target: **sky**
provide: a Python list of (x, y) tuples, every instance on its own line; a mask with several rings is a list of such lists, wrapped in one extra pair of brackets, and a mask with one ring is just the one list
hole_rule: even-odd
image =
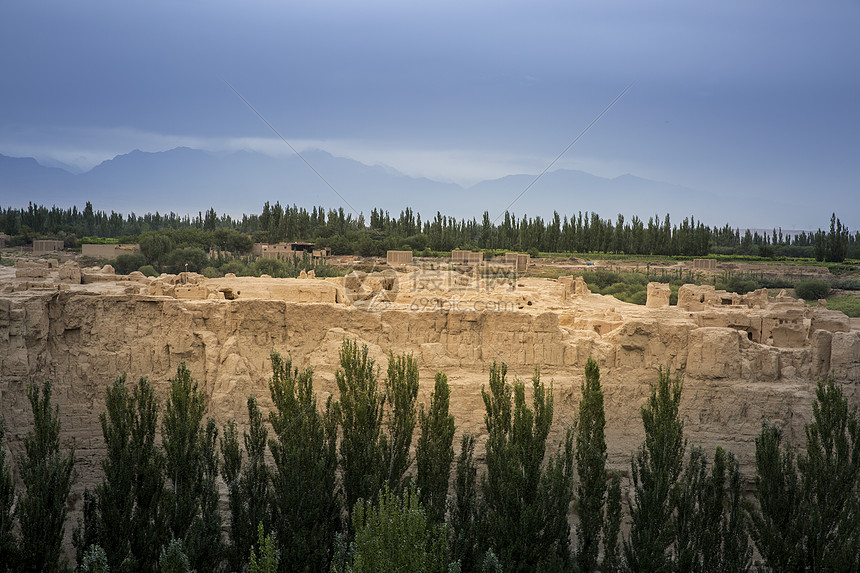
[(370, 164), (384, 164), (407, 174), (470, 185), (485, 179), (559, 168), (580, 169), (606, 178), (629, 174), (701, 191), (703, 220), (714, 195), (743, 209), (748, 198), (797, 205), (788, 220), (772, 220), (762, 211), (761, 228), (809, 229), (827, 226), (833, 210), (855, 231), (860, 223), (860, 1), (838, 0), (819, 3), (789, 0), (699, 2), (675, 0), (533, 1), (343, 1), (183, 0), (138, 2), (3, 0), (0, 9), (0, 153), (85, 169), (131, 150), (158, 151), (184, 146), (214, 151), (250, 149), (283, 156), (293, 153), (230, 88), (235, 88), (295, 149), (321, 149)]

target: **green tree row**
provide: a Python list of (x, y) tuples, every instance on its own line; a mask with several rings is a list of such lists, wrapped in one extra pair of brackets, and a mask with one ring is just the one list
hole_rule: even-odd
[[(248, 424), (241, 441), (234, 419), (220, 430), (211, 418), (204, 421), (205, 400), (183, 364), (171, 382), (161, 422), (161, 445), (155, 443), (160, 406), (146, 377), (130, 388), (122, 375), (106, 391), (106, 410), (100, 417), (106, 448), (101, 485), (85, 495), (84, 517), (73, 535), (81, 571), (335, 571), (339, 572), (698, 571), (751, 571), (754, 545), (762, 559), (755, 568), (765, 571), (857, 571), (860, 564), (860, 419), (832, 378), (818, 384), (803, 455), (784, 445), (779, 428), (765, 423), (756, 442), (755, 491), (747, 500), (736, 458), (719, 446), (711, 457), (684, 439), (680, 379), (662, 370), (641, 413), (645, 439), (633, 458), (625, 513), (621, 474), (608, 470), (603, 391), (597, 362), (588, 359), (578, 412), (555, 447), (546, 444), (554, 417), (553, 391), (535, 369), (529, 389), (518, 377), (509, 381), (507, 365), (493, 363), (483, 389), (486, 469), (478, 476), (474, 436), (463, 433), (455, 462), (453, 416), (449, 413), (450, 389), (444, 374), (437, 373), (429, 405), (417, 408), (418, 368), (412, 356), (390, 354), (384, 384), (366, 346), (345, 339), (336, 376), (339, 397), (318, 406), (311, 368), (300, 369), (273, 352), (270, 392), (274, 409), (265, 417), (253, 397), (248, 399)], [(59, 410), (51, 405), (51, 383), (28, 389), (35, 422), (19, 464), (26, 491), (17, 497), (3, 450), (0, 446), (0, 571), (57, 571), (66, 569), (61, 548), (69, 486), (74, 478), (74, 452), (59, 451)], [(228, 489), (229, 536), (223, 539), (217, 480), (220, 475)], [(573, 533), (568, 518), (571, 505), (578, 519)], [(622, 536), (621, 523), (626, 512), (630, 531)], [(413, 461), (411, 441), (417, 425), (418, 438)]]
[[(433, 218), (423, 218), (407, 207), (396, 217), (380, 209), (372, 209), (366, 221), (364, 214), (349, 214), (342, 209), (306, 208), (266, 202), (260, 214), (243, 215), (241, 220), (219, 215), (212, 208), (193, 217), (170, 214), (123, 215), (98, 211), (88, 202), (83, 210), (52, 208), (31, 204), (26, 209), (0, 208), (0, 228), (22, 244), (42, 235), (64, 239), (71, 248), (83, 237), (115, 237), (130, 242), (149, 242), (150, 264), (176, 248), (217, 249), (234, 253), (248, 252), (251, 242), (312, 241), (331, 247), (335, 254), (383, 255), (389, 249), (410, 249), (414, 251), (448, 251), (458, 248), (551, 252), (592, 252), (682, 256), (703, 256), (710, 253), (743, 255), (803, 257), (839, 262), (849, 258), (860, 258), (860, 232), (851, 233), (834, 214), (828, 231), (790, 233), (775, 229), (770, 233), (734, 228), (727, 224), (722, 227), (709, 227), (691, 216), (674, 225), (668, 216), (651, 215), (647, 221), (636, 216), (603, 219), (597, 213), (553, 214), (552, 218), (518, 216), (507, 212), (497, 220), (491, 220), (489, 212), (484, 212), (481, 219), (456, 219), (437, 212)], [(152, 237), (163, 233), (176, 245), (168, 249)]]

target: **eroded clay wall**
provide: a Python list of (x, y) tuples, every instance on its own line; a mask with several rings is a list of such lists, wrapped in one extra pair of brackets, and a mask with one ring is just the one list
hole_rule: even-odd
[(586, 359), (591, 355), (600, 363), (605, 399), (610, 466), (626, 471), (643, 435), (639, 412), (661, 367), (667, 366), (685, 377), (682, 407), (688, 441), (711, 451), (719, 444), (735, 452), (748, 478), (752, 472), (754, 441), (764, 419), (782, 425), (788, 438), (799, 444), (810, 413), (816, 379), (831, 370), (846, 385), (846, 392), (857, 404), (860, 373), (860, 331), (815, 331), (807, 344), (798, 348), (780, 348), (752, 341), (741, 328), (708, 325), (702, 316), (672, 308), (631, 315), (613, 311), (596, 314), (587, 311), (588, 300), (558, 312), (463, 312), (392, 310), (371, 313), (341, 304), (307, 304), (277, 300), (182, 300), (163, 296), (109, 295), (65, 291), (31, 292), (0, 297), (0, 413), (7, 421), (13, 459), (22, 453), (22, 439), (32, 425), (25, 389), (29, 381), (53, 380), (62, 418), (64, 444), (76, 444), (79, 478), (74, 486), (70, 524), (77, 520), (83, 488), (95, 486), (99, 478), (99, 462), (104, 450), (98, 416), (104, 409), (104, 389), (123, 371), (133, 380), (144, 374), (152, 380), (162, 400), (179, 363), (186, 362), (208, 399), (208, 412), (222, 424), (233, 416), (243, 425), (247, 395), (255, 394), (265, 412), (272, 406), (268, 395), (269, 353), (273, 350), (292, 357), (297, 366), (314, 366), (316, 389), (322, 400), (336, 389), (334, 378), (341, 341), (347, 336), (368, 344), (383, 379), (388, 351), (413, 353), (419, 361), (422, 384), (418, 401), (427, 402), (436, 370), (447, 372), (452, 389), (451, 406), (459, 430), (477, 434), (479, 460), (486, 436), (481, 391), (493, 361), (506, 361), (510, 376), (529, 380), (538, 365), (543, 379), (552, 383), (556, 404), (552, 440), (556, 441), (575, 418)]

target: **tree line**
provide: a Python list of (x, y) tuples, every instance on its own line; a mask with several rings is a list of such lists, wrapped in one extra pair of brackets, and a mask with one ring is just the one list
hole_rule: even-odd
[[(711, 454), (687, 443), (680, 411), (682, 382), (662, 368), (641, 413), (645, 439), (631, 459), (629, 495), (622, 500), (622, 474), (608, 469), (603, 392), (597, 362), (587, 360), (578, 411), (555, 446), (546, 443), (554, 420), (553, 388), (544, 384), (536, 368), (529, 388), (518, 378), (509, 379), (505, 363), (493, 363), (481, 392), (485, 408), (485, 470), (478, 476), (474, 435), (463, 433), (455, 460), (455, 421), (449, 411), (450, 389), (445, 375), (437, 372), (429, 404), (417, 407), (418, 367), (412, 356), (390, 354), (384, 383), (367, 347), (344, 339), (336, 379), (340, 397), (318, 404), (311, 371), (273, 353), (269, 389), (274, 407), (266, 416), (252, 396), (247, 400), (248, 429), (240, 434), (235, 419), (219, 428), (213, 418), (205, 418), (206, 401), (183, 363), (172, 378), (163, 410), (145, 376), (134, 385), (121, 375), (107, 389), (100, 419), (106, 450), (101, 484), (85, 493), (83, 517), (73, 535), (80, 571), (327, 571), (336, 572), (715, 571), (858, 571), (860, 561), (860, 419), (832, 378), (819, 382), (802, 454), (785, 445), (779, 427), (765, 423), (756, 441), (755, 490), (747, 500), (736, 458), (720, 446)], [(25, 491), (16, 495), (4, 449), (0, 448), (0, 571), (68, 571), (61, 554), (68, 496), (74, 476), (75, 450), (61, 451), (59, 410), (51, 404), (52, 384), (27, 388), (35, 422), (18, 463)], [(221, 521), (218, 477), (227, 485), (228, 524)], [(573, 532), (567, 518), (572, 506), (578, 518)], [(418, 435), (413, 461), (411, 443), (417, 425)], [(620, 533), (625, 513), (630, 532)], [(762, 561), (752, 564), (754, 546)]]
[(551, 218), (517, 216), (506, 211), (498, 220), (491, 220), (489, 212), (484, 212), (480, 220), (457, 219), (437, 212), (435, 217), (424, 219), (407, 207), (396, 217), (381, 209), (372, 209), (369, 215), (347, 213), (342, 209), (306, 208), (266, 202), (260, 214), (243, 215), (241, 220), (218, 214), (212, 208), (195, 216), (159, 213), (142, 215), (96, 211), (88, 201), (83, 210), (29, 205), (26, 209), (0, 208), (0, 229), (23, 243), (41, 236), (64, 239), (71, 248), (85, 237), (111, 237), (137, 243), (137, 238), (154, 232), (196, 230), (202, 233), (192, 240), (179, 240), (203, 248), (217, 246), (220, 250), (245, 253), (251, 246), (235, 236), (218, 235), (218, 230), (229, 230), (250, 237), (251, 242), (313, 241), (332, 248), (335, 254), (384, 255), (387, 249), (410, 249), (416, 252), (440, 252), (459, 248), (549, 252), (594, 252), (636, 255), (703, 256), (710, 254), (732, 254), (771, 257), (805, 257), (834, 262), (860, 257), (860, 231), (852, 233), (833, 213), (829, 230), (794, 233), (774, 229), (769, 233), (729, 227), (709, 227), (691, 216), (673, 224), (668, 214), (650, 216), (647, 221), (636, 216), (603, 219), (597, 213), (554, 214)]

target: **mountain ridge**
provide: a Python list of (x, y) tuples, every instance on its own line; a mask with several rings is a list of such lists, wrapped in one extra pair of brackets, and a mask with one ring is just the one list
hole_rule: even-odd
[[(387, 165), (371, 165), (316, 149), (305, 150), (300, 156), (278, 158), (247, 150), (217, 153), (180, 146), (166, 151), (149, 152), (136, 149), (109, 159), (78, 175), (57, 167), (46, 167), (33, 158), (13, 158), (0, 155), (0, 201), (7, 206), (35, 203), (68, 207), (89, 201), (99, 210), (127, 213), (156, 212), (196, 213), (209, 207), (232, 216), (259, 212), (265, 202), (332, 208), (340, 207), (367, 215), (374, 207), (396, 213), (407, 207), (429, 218), (436, 213), (465, 219), (479, 218), (485, 210), (498, 219), (507, 211), (520, 217), (524, 215), (551, 218), (555, 212), (568, 217), (580, 212), (598, 213), (601, 217), (637, 216), (646, 220), (655, 213), (668, 214), (675, 221), (691, 215), (700, 220), (696, 207), (704, 199), (720, 205), (716, 197), (677, 185), (642, 178), (628, 173), (610, 179), (579, 170), (560, 169), (541, 174), (516, 173), (466, 186), (407, 175)], [(707, 224), (723, 224), (719, 217)], [(302, 157), (315, 169), (309, 170)]]

